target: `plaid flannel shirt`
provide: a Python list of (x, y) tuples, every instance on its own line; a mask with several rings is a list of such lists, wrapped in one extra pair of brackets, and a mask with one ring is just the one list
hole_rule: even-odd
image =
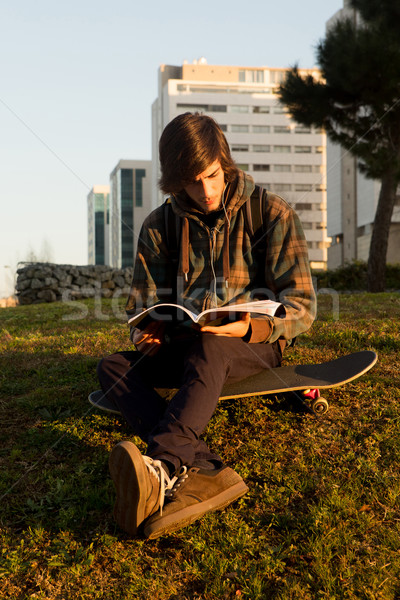
[[(266, 298), (282, 302), (286, 314), (272, 317), (256, 315), (251, 317), (251, 334), (249, 342), (272, 342), (280, 338), (289, 341), (310, 327), (315, 317), (316, 303), (309, 266), (307, 245), (299, 218), (293, 209), (279, 196), (269, 194), (265, 213), (263, 217), (263, 235), (259, 237), (255, 246), (246, 229), (243, 206), (249, 199), (254, 187), (253, 179), (240, 170), (236, 188), (227, 200), (226, 211), (217, 221), (212, 229), (208, 228), (199, 217), (188, 198), (172, 197), (172, 207), (175, 213), (188, 221), (189, 232), (186, 250), (189, 258), (189, 272), (186, 279), (182, 273), (182, 251), (177, 274), (173, 267), (166, 242), (164, 206), (157, 207), (144, 221), (139, 238), (132, 285), (126, 308), (128, 316), (132, 316), (157, 303), (166, 302), (176, 302), (197, 313), (208, 308)], [(227, 282), (223, 276), (224, 232), (229, 226), (229, 278)], [(174, 289), (178, 295), (174, 299)]]

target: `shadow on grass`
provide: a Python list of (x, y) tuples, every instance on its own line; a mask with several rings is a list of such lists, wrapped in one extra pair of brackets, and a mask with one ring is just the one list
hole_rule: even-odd
[(3, 374), (1, 407), (3, 424), (0, 436), (0, 497), (2, 508), (1, 525), (11, 531), (16, 532), (30, 528), (44, 528), (53, 532), (67, 530), (87, 536), (88, 532), (113, 530), (112, 509), (114, 494), (108, 471), (108, 455), (112, 446), (124, 437), (133, 437), (123, 420), (102, 415), (86, 401), (88, 393), (97, 386), (96, 368), (97, 358), (79, 355), (67, 356), (52, 352), (26, 354), (21, 351), (0, 357), (0, 370)]
[[(2, 446), (0, 453), (1, 474), (0, 479), (0, 497), (2, 504), (2, 525), (15, 531), (42, 527), (52, 532), (67, 530), (85, 535), (90, 531), (115, 531), (115, 526), (112, 517), (114, 490), (108, 471), (108, 455), (112, 447), (122, 439), (134, 437), (122, 417), (110, 416), (95, 409), (87, 401), (88, 394), (98, 387), (96, 372), (97, 358), (78, 354), (66, 355), (55, 351), (27, 353), (15, 351), (0, 358), (0, 372), (8, 374), (1, 385), (7, 398), (1, 406), (5, 424), (0, 435)], [(301, 419), (307, 411), (295, 395), (291, 394), (265, 398), (261, 406), (272, 412), (288, 411)], [(227, 411), (229, 420), (241, 421), (247, 410), (244, 399), (234, 403), (222, 400), (216, 411)]]
[[(254, 396), (250, 399), (256, 402), (257, 405), (272, 413), (287, 413), (294, 416), (299, 420), (306, 416), (316, 417), (316, 415), (302, 398), (300, 392), (289, 392), (279, 394)], [(243, 417), (243, 407), (244, 403), (248, 402), (249, 398), (243, 398), (231, 400), (220, 400), (219, 407), (225, 410), (230, 420), (235, 422)]]

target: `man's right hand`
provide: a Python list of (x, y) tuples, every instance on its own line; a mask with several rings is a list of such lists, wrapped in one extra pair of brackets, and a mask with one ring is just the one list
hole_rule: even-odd
[(132, 335), (132, 340), (137, 350), (144, 354), (151, 356), (158, 352), (164, 340), (165, 322), (163, 321), (153, 321), (144, 329), (135, 329)]

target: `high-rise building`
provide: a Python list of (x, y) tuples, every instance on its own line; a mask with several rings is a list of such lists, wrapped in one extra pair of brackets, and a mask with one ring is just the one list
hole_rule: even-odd
[[(185, 112), (199, 112), (212, 116), (220, 125), (226, 136), (234, 158), (238, 166), (253, 176), (256, 183), (284, 197), (296, 210), (302, 222), (307, 240), (312, 268), (322, 269), (327, 267), (327, 251), (330, 241), (327, 236), (326, 219), (326, 137), (323, 131), (296, 124), (278, 100), (277, 87), (285, 76), (287, 69), (260, 67), (245, 67), (208, 65), (204, 58), (194, 63), (180, 66), (162, 65), (159, 70), (158, 96), (152, 106), (152, 137), (153, 189), (152, 209), (160, 204), (164, 198), (156, 186), (159, 177), (158, 154), (158, 140), (166, 124), (176, 116)], [(318, 76), (318, 70), (303, 70), (302, 73), (311, 73)]]
[(89, 193), (87, 197), (88, 231), (88, 264), (104, 265), (109, 263), (109, 199), (110, 187), (107, 185), (95, 185)]
[[(333, 269), (355, 260), (368, 261), (369, 250), (375, 214), (381, 185), (379, 181), (368, 179), (359, 171), (356, 158), (348, 151), (328, 139), (327, 144), (327, 221), (328, 235), (332, 238), (332, 243), (328, 250), (328, 267)], [(392, 263), (399, 263), (400, 249), (400, 193), (393, 213), (388, 245), (387, 262)], [(356, 25), (360, 23), (360, 18), (356, 11), (350, 6), (349, 0), (344, 0), (343, 8), (337, 11), (328, 21), (326, 25), (327, 30), (339, 20), (345, 18), (351, 18)]]
[(135, 160), (120, 160), (111, 173), (110, 178), (110, 263), (113, 267), (122, 268), (134, 265), (134, 259), (140, 228), (145, 217), (151, 211), (151, 161)]

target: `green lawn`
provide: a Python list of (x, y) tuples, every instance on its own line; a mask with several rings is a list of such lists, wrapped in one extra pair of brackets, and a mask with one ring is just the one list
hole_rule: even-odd
[(400, 407), (400, 294), (342, 295), (336, 304), (329, 295), (320, 295), (318, 318), (312, 329), (286, 354), (285, 363), (313, 363), (363, 349), (374, 349), (380, 357), (376, 366), (358, 381), (324, 393), (332, 406), (322, 419), (298, 413), (275, 397), (241, 399), (234, 402), (221, 402), (207, 430), (206, 439), (249, 484), (249, 494), (223, 511), (210, 514), (188, 528), (155, 541), (131, 539), (117, 528), (112, 518), (114, 492), (107, 465), (108, 454), (115, 443), (132, 436), (122, 420), (100, 414), (87, 403), (88, 392), (97, 388), (96, 367), (99, 358), (118, 349), (129, 348), (127, 328), (109, 300), (99, 306), (90, 301), (66, 305), (60, 303), (1, 309), (0, 318), (1, 445), (0, 511), (1, 521), (0, 598), (18, 600), (30, 598), (60, 600), (125, 599), (178, 600), (253, 599), (400, 599)]

